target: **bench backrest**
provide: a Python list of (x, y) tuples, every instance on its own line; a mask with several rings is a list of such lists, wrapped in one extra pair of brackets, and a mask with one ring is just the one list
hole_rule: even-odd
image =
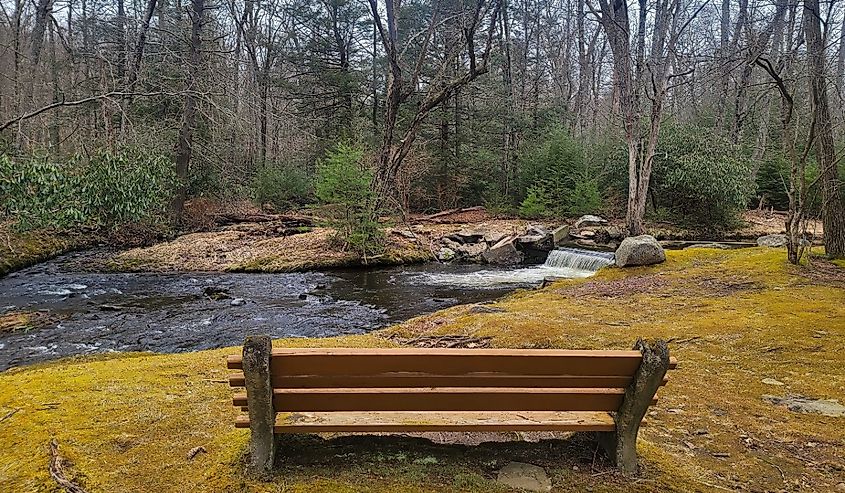
[[(274, 410), (278, 412), (365, 411), (616, 411), (643, 358), (639, 351), (589, 350), (431, 349), (273, 349), (271, 357), (270, 370)], [(233, 354), (226, 362), (229, 369), (242, 369), (242, 356)], [(245, 383), (243, 372), (230, 376), (230, 386), (243, 387)], [(233, 400), (235, 406), (247, 406), (247, 394), (237, 394)], [(670, 368), (676, 365), (672, 358)]]

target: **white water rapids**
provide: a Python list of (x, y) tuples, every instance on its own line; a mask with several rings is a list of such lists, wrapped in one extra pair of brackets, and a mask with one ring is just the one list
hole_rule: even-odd
[(509, 286), (534, 285), (548, 278), (583, 278), (591, 276), (602, 267), (610, 265), (615, 261), (612, 253), (599, 252), (572, 248), (562, 248), (550, 252), (545, 264), (531, 267), (508, 269), (488, 269), (465, 273), (431, 272), (421, 273), (411, 276), (412, 282), (428, 285), (491, 289)]

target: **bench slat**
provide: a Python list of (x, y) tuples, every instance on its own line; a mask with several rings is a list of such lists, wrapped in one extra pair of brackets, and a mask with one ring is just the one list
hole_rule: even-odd
[[(329, 376), (352, 375), (367, 376), (395, 372), (412, 372), (445, 375), (459, 375), (477, 373), (500, 373), (518, 375), (633, 376), (642, 358), (638, 351), (545, 350), (475, 349), (344, 349), (310, 349), (274, 349), (271, 364), (271, 373), (276, 376), (318, 375)], [(242, 369), (241, 355), (229, 355), (227, 359), (227, 367), (231, 369)], [(675, 358), (670, 358), (670, 369), (674, 369), (677, 363)]]
[[(274, 433), (356, 432), (439, 432), (462, 431), (612, 431), (616, 428), (613, 419), (607, 412), (535, 412), (416, 412), (412, 413), (402, 412), (294, 413), (278, 413), (274, 429)], [(249, 428), (249, 416), (239, 416), (234, 424), (238, 428)]]
[[(343, 388), (321, 389), (274, 389), (273, 405), (276, 411), (308, 411), (312, 412), (331, 411), (616, 411), (620, 406), (625, 390), (620, 388), (463, 388)], [(237, 394), (232, 401), (235, 406), (247, 406), (246, 394)]]
[[(381, 375), (365, 376), (356, 375), (346, 376), (277, 376), (272, 379), (273, 388), (389, 388), (400, 387), (404, 388), (415, 387), (517, 387), (540, 388), (626, 388), (633, 378), (626, 376), (536, 376), (493, 374), (435, 375), (413, 373), (386, 373)], [(243, 373), (229, 375), (229, 383), (231, 387), (245, 387), (245, 378)], [(669, 380), (666, 376), (660, 386), (665, 386)]]

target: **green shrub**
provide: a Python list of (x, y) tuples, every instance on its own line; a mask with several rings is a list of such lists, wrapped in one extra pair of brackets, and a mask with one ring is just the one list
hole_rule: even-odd
[(172, 194), (172, 186), (175, 180), (172, 161), (166, 157), (135, 150), (125, 150), (117, 153), (99, 152), (88, 158), (77, 156), (61, 164), (38, 157), (13, 159), (6, 155), (0, 155), (0, 214), (8, 218), (15, 219), (19, 228), (24, 230), (47, 227), (62, 229), (83, 225), (106, 227), (163, 217)]
[(549, 216), (549, 201), (543, 188), (535, 186), (530, 188), (525, 198), (520, 205), (518, 211), (519, 216), (528, 219), (537, 219)]
[(328, 152), (326, 157), (318, 163), (315, 187), (315, 194), (322, 203), (330, 206), (330, 225), (336, 229), (338, 237), (346, 247), (350, 247), (363, 256), (380, 253), (383, 249), (383, 233), (377, 220), (378, 213), (375, 209), (376, 197), (371, 187), (373, 178), (372, 173), (361, 165), (364, 153), (363, 147), (341, 143)]
[(253, 192), (255, 201), (262, 205), (269, 204), (278, 210), (283, 210), (307, 204), (312, 195), (312, 187), (309, 177), (302, 168), (287, 166), (279, 166), (267, 165), (258, 171), (253, 182)]
[(745, 209), (750, 194), (754, 192), (754, 185), (751, 179), (752, 160), (743, 155), (740, 148), (723, 138), (703, 129), (691, 126), (667, 126), (659, 142), (654, 164), (652, 183), (656, 208), (665, 207), (674, 211), (690, 226), (699, 230), (720, 229), (731, 226), (735, 221), (739, 212)]
[(574, 188), (566, 194), (565, 199), (566, 212), (570, 215), (577, 216), (588, 214), (593, 214), (600, 210), (603, 206), (603, 201), (597, 180), (584, 177), (575, 182)]
[(603, 203), (599, 178), (602, 174), (600, 162), (593, 163), (588, 157), (586, 141), (576, 141), (565, 129), (556, 128), (543, 136), (538, 142), (528, 146), (527, 151), (519, 158), (520, 166), (519, 184), (524, 193), (524, 198), (536, 206), (537, 197), (530, 197), (531, 190), (544, 189), (545, 206), (548, 210), (548, 214), (562, 214), (577, 215), (596, 212), (602, 209)]

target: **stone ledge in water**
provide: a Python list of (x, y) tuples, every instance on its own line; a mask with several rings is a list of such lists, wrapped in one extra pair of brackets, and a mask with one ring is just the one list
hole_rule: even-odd
[(615, 253), (616, 265), (620, 267), (652, 265), (664, 262), (666, 258), (665, 252), (659, 243), (653, 236), (647, 235), (639, 235), (641, 236), (629, 237), (624, 239)]

